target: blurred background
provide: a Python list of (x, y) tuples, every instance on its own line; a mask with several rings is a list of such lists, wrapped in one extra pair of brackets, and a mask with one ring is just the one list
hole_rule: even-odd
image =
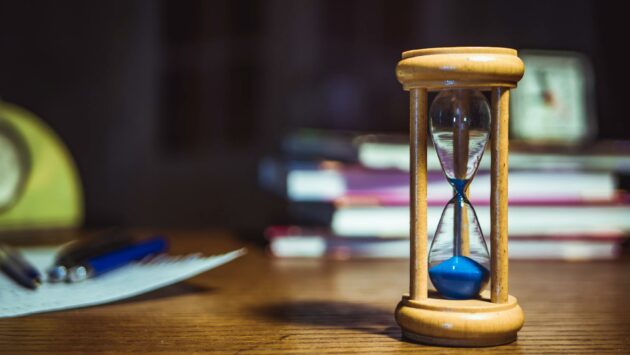
[[(426, 47), (465, 45), (504, 46), (519, 49), (568, 51), (582, 55), (590, 66), (583, 74), (589, 76), (587, 125), (595, 125), (588, 137), (577, 140), (572, 152), (600, 142), (615, 142), (616, 146), (630, 139), (630, 123), (625, 110), (628, 73), (625, 67), (625, 14), (620, 5), (599, 1), (578, 0), (554, 1), (381, 1), (375, 0), (331, 1), (247, 0), (188, 1), (0, 1), (0, 99), (31, 111), (51, 127), (66, 145), (77, 166), (83, 190), (84, 226), (222, 227), (258, 233), (271, 224), (288, 222), (284, 197), (268, 193), (259, 185), (260, 166), (265, 157), (284, 156), (287, 137), (307, 127), (332, 134), (354, 132), (405, 136), (408, 126), (408, 96), (396, 79), (394, 69), (403, 50)], [(625, 172), (615, 172), (619, 181), (624, 181)]]

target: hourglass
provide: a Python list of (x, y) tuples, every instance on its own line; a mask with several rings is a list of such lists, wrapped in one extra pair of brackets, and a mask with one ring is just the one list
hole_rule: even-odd
[[(396, 319), (407, 339), (423, 343), (452, 346), (490, 346), (513, 342), (523, 324), (524, 315), (515, 297), (508, 294), (507, 215), (507, 175), (509, 91), (522, 78), (524, 67), (514, 49), (483, 47), (454, 47), (405, 51), (397, 67), (397, 75), (405, 90), (410, 91), (411, 211), (410, 294), (404, 295), (396, 310)], [(426, 158), (427, 132), (428, 128), (446, 178), (453, 188), (453, 197), (446, 205), (430, 244), (427, 236), (426, 203), (427, 183)], [(487, 144), (490, 143), (491, 163), (491, 214), (490, 249), (486, 243), (474, 209), (466, 196)], [(428, 91), (437, 92), (431, 107), (427, 109)], [(428, 289), (429, 278), (436, 291)], [(490, 105), (484, 92), (490, 96)]]

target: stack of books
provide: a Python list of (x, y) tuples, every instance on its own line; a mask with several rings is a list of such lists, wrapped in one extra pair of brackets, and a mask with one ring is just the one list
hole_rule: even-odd
[[(406, 258), (409, 254), (409, 149), (404, 137), (369, 135), (333, 134), (315, 131), (296, 133), (284, 141), (284, 157), (264, 159), (260, 166), (261, 185), (286, 197), (291, 223), (271, 226), (265, 231), (271, 254), (280, 257), (386, 258)], [(618, 188), (617, 174), (630, 172), (630, 155), (624, 154), (625, 147), (614, 154), (593, 153), (589, 154), (515, 151), (510, 153), (509, 198), (509, 254), (512, 259), (551, 259), (574, 260), (609, 259), (617, 257), (630, 230), (630, 197)], [(429, 241), (437, 226), (442, 212), (453, 193), (442, 172), (436, 153), (429, 143), (428, 162), (428, 219)], [(488, 246), (490, 227), (489, 199), (490, 195), (489, 154), (485, 154), (478, 172), (470, 186), (470, 201), (475, 209)]]

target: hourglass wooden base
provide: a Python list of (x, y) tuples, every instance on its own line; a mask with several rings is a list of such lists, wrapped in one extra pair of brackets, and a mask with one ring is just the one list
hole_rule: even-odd
[(450, 300), (439, 298), (439, 295), (432, 295), (428, 298), (423, 300), (411, 300), (405, 295), (398, 305), (395, 312), (396, 321), (401, 326), (404, 338), (419, 343), (434, 345), (464, 347), (478, 347), (502, 345), (515, 341), (524, 321), (524, 314), (515, 297), (509, 295), (507, 303), (490, 303), (489, 292), (482, 292), (480, 299), (462, 300)]

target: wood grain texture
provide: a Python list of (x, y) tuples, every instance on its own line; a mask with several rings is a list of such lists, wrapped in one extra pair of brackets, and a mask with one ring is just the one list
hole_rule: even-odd
[(437, 293), (431, 294), (427, 300), (411, 300), (404, 297), (397, 307), (395, 313), (395, 318), (406, 338), (426, 344), (448, 346), (469, 347), (496, 346), (511, 343), (517, 339), (517, 332), (522, 328), (524, 321), (524, 314), (516, 299), (510, 295), (507, 303), (492, 303), (489, 299), (489, 292), (483, 291), (480, 299), (464, 300), (455, 300), (441, 299)]
[(410, 94), (410, 201), (410, 234), (411, 238), (410, 247), (410, 299), (417, 300), (427, 298), (428, 281), (427, 218), (427, 125), (427, 89), (411, 89)]
[[(249, 246), (249, 254), (231, 263), (174, 286), (126, 301), (90, 308), (9, 319), (0, 319), (0, 351), (16, 354), (21, 352), (130, 353), (300, 354), (333, 354), (348, 353), (371, 354), (412, 353), (431, 354), (470, 353), (471, 349), (441, 348), (414, 344), (401, 340), (401, 332), (393, 318), (393, 308), (408, 285), (407, 261), (339, 261), (270, 259), (260, 248), (237, 241), (227, 233), (202, 231), (163, 231), (171, 236), (174, 253), (201, 251), (205, 253), (221, 253), (244, 245)], [(626, 353), (630, 345), (630, 277), (628, 261), (582, 263), (540, 262), (512, 262), (511, 267), (511, 289), (526, 312), (526, 322), (515, 343), (499, 347), (475, 349), (478, 353), (506, 354), (565, 354)]]
[(491, 279), (490, 286), (492, 303), (506, 303), (508, 298), (508, 166), (508, 159), (509, 143), (508, 139), (509, 107), (509, 89), (503, 88), (494, 88), (491, 93), (492, 105), (491, 140), (491, 187), (490, 206), (491, 228), (490, 232), (491, 248)]
[(444, 47), (413, 50), (404, 52), (401, 60), (398, 64), (396, 70), (397, 78), (406, 91), (412, 88), (422, 87), (431, 90), (437, 90), (449, 87), (469, 88), (514, 87), (524, 74), (524, 64), (517, 56), (515, 50), (507, 48), (487, 47)]

